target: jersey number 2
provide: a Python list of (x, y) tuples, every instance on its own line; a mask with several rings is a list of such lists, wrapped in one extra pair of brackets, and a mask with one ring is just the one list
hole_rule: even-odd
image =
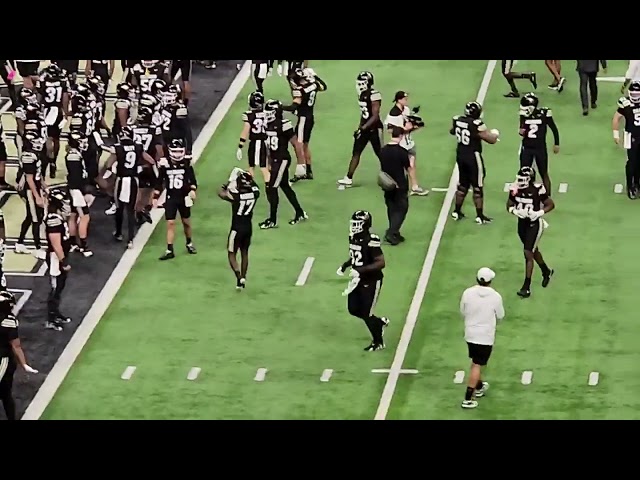
[(349, 251), (352, 266), (359, 267), (363, 266), (364, 264), (362, 260), (362, 252), (357, 250), (350, 250), (350, 253)]
[(536, 139), (537, 137), (537, 133), (539, 128), (537, 124), (531, 124), (530, 127), (527, 132), (527, 137), (531, 139)]

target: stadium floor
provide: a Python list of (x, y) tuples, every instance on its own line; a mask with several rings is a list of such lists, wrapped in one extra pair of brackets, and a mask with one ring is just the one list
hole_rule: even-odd
[[(427, 187), (447, 188), (454, 161), (454, 141), (448, 134), (450, 118), (477, 94), (488, 63), (481, 61), (315, 61), (311, 63), (330, 88), (318, 98), (313, 147), (316, 180), (294, 187), (311, 220), (291, 228), (285, 221), (293, 212), (283, 203), (280, 229), (255, 232), (247, 290), (237, 294), (226, 260), (225, 247), (230, 211), (213, 193), (235, 164), (234, 153), (249, 84), (220, 126), (197, 167), (201, 188), (194, 221), (198, 257), (187, 256), (178, 248), (176, 261), (161, 264), (156, 260), (164, 247), (163, 227), (158, 228), (44, 416), (51, 419), (373, 419), (388, 375), (371, 370), (394, 368), (415, 369), (419, 373), (400, 373), (387, 419), (601, 419), (638, 417), (640, 383), (634, 369), (639, 360), (635, 297), (639, 282), (633, 262), (640, 226), (632, 218), (638, 206), (613, 190), (623, 177), (624, 155), (611, 141), (610, 121), (619, 93), (619, 84), (601, 82), (600, 108), (584, 119), (581, 115), (572, 60), (564, 63), (569, 82), (562, 94), (546, 90), (543, 61), (522, 61), (517, 70), (530, 68), (540, 73), (540, 102), (552, 108), (562, 134), (562, 152), (550, 159), (556, 205), (540, 248), (557, 274), (544, 292), (535, 276), (532, 298), (522, 301), (514, 295), (522, 280), (522, 256), (514, 219), (505, 212), (505, 183), (512, 181), (518, 165), (517, 100), (505, 99), (506, 84), (496, 67), (485, 101), (485, 123), (502, 131), (501, 143), (486, 147), (486, 213), (495, 218), (493, 225), (479, 226), (470, 221), (446, 224), (406, 358), (395, 354), (431, 237), (444, 224), (438, 220), (446, 193), (433, 191), (428, 198), (411, 198), (411, 210), (403, 233), (408, 241), (399, 247), (386, 247), (386, 279), (377, 311), (391, 318), (385, 352), (362, 353), (369, 339), (364, 325), (346, 314), (342, 291), (346, 280), (335, 277), (335, 269), (347, 256), (348, 217), (354, 209), (369, 209), (373, 214), (375, 232), (384, 232), (386, 215), (380, 191), (375, 184), (377, 161), (368, 150), (355, 179), (358, 186), (343, 192), (335, 191), (335, 180), (345, 174), (357, 115), (353, 78), (362, 68), (373, 71), (387, 111), (395, 90), (409, 90), (413, 104), (422, 104), (427, 128), (416, 134), (420, 175)], [(507, 312), (486, 377), (493, 387), (474, 412), (459, 409), (465, 386), (453, 383), (455, 373), (468, 367), (458, 307), (460, 292), (472, 283), (478, 267), (491, 266), (498, 274), (494, 285), (503, 295)], [(273, 76), (266, 84), (267, 95), (288, 98), (285, 80)], [(294, 286), (307, 257), (316, 259), (305, 286)], [(613, 61), (608, 75), (623, 75), (625, 64)], [(533, 383), (525, 386), (520, 381), (523, 371), (533, 371)], [(256, 222), (266, 215), (267, 203), (259, 201)], [(120, 379), (127, 366), (137, 367), (130, 380)], [(600, 372), (599, 384), (588, 386), (589, 373)], [(193, 366), (201, 369), (197, 380), (186, 380)], [(268, 369), (262, 382), (254, 379), (259, 368)], [(326, 369), (333, 370), (328, 382), (320, 379)], [(568, 185), (565, 193), (557, 193), (561, 182)]]
[[(76, 330), (79, 322), (73, 322), (62, 333), (43, 329), (49, 284), (43, 264), (30, 255), (17, 255), (11, 250), (19, 233), (19, 226), (24, 216), (24, 207), (17, 195), (0, 192), (0, 206), (5, 214), (8, 240), (4, 266), (9, 287), (26, 300), (20, 312), (22, 342), (28, 359), (41, 373), (37, 375), (16, 374), (14, 387), (19, 415), (23, 413)], [(113, 220), (103, 214), (108, 205), (105, 198), (97, 198), (92, 211), (91, 233), (89, 240), (95, 255), (89, 259), (76, 257), (71, 258), (72, 272), (62, 304), (62, 311), (77, 321), (84, 318), (122, 255), (124, 247), (112, 241)], [(192, 104), (190, 111), (194, 140), (199, 133), (237, 73), (236, 65), (241, 61), (219, 61), (219, 68), (211, 71), (195, 65), (192, 74)], [(15, 129), (15, 120), (12, 113), (8, 111), (7, 92), (5, 88), (1, 88), (0, 107), (6, 138), (5, 142), (10, 157), (17, 154), (11, 134)], [(113, 96), (117, 82), (122, 74), (117, 60), (116, 71), (110, 86), (106, 112), (108, 124), (113, 124)], [(57, 164), (59, 169), (56, 180), (48, 180), (51, 184), (64, 182), (66, 175), (64, 168), (64, 151), (65, 143), (63, 139)], [(7, 170), (7, 180), (14, 184), (16, 165), (14, 160)], [(27, 245), (31, 244), (30, 232), (27, 238)], [(4, 412), (0, 408), (0, 419), (4, 418)], [(107, 155), (102, 155), (102, 161), (106, 161)], [(84, 67), (82, 60), (80, 72)]]

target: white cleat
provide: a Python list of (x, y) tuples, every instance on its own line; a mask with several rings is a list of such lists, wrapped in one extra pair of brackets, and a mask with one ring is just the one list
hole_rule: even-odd
[(351, 187), (353, 184), (353, 180), (345, 176), (344, 178), (340, 179), (337, 181), (338, 185), (341, 185), (347, 187)]
[(34, 256), (40, 260), (46, 260), (47, 250), (43, 248), (40, 249), (36, 250), (33, 253)]
[(15, 248), (15, 253), (18, 254), (28, 254), (32, 253), (30, 251), (24, 244), (16, 243)]

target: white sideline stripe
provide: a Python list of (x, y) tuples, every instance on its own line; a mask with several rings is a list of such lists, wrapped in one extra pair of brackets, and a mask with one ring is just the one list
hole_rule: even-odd
[(458, 371), (455, 372), (455, 373), (453, 382), (456, 384), (462, 384), (464, 380), (465, 374), (466, 373), (462, 370)]
[(595, 386), (598, 384), (599, 380), (599, 372), (591, 372), (589, 375), (588, 381), (588, 385), (591, 386)]
[[(123, 283), (143, 248), (148, 241), (155, 227), (163, 216), (163, 210), (155, 209), (152, 213), (153, 223), (144, 225), (138, 232), (134, 244), (134, 248), (125, 252), (91, 308), (69, 342), (22, 417), (23, 420), (35, 420), (39, 419), (58, 389)], [(198, 136), (193, 146), (193, 163), (197, 162), (212, 137), (223, 119), (242, 90), (250, 75), (251, 60), (246, 61), (222, 99)]]
[(14, 307), (13, 313), (16, 317), (27, 302), (33, 293), (32, 290), (16, 289), (9, 288), (8, 290), (13, 293), (21, 294), (21, 296)]
[(329, 382), (330, 379), (333, 373), (333, 370), (331, 369), (325, 369), (322, 373), (320, 380), (322, 382)]
[(259, 368), (256, 373), (254, 380), (258, 382), (263, 382), (265, 379), (268, 369), (266, 368)]
[(187, 378), (188, 380), (193, 381), (197, 379), (201, 371), (201, 368), (197, 367), (192, 367), (188, 373)]
[(597, 77), (597, 81), (605, 82), (622, 83), (625, 81), (625, 77)]
[[(458, 178), (458, 169), (456, 164), (453, 169), (449, 184), (449, 189), (445, 197), (428, 249), (402, 333), (398, 344), (386, 383), (375, 416), (375, 420), (384, 420), (389, 410), (403, 364), (423, 300), (426, 292), (436, 256), (449, 214), (449, 210), (453, 201), (456, 186)], [(478, 103), (483, 104), (486, 97), (491, 79), (498, 60), (489, 60), (477, 97)]]
[(11, 103), (12, 102), (8, 101), (1, 106), (0, 107), (0, 114), (3, 114), (9, 110), (11, 106)]
[(524, 385), (529, 385), (532, 383), (533, 373), (532, 371), (524, 371), (522, 374), (521, 379), (521, 383)]
[[(398, 372), (401, 374), (418, 374), (419, 372), (418, 370), (414, 369), (402, 369)], [(388, 374), (392, 371), (389, 369), (373, 369), (372, 368), (371, 373), (384, 374)]]
[(446, 188), (441, 188), (435, 187), (430, 189), (432, 190), (430, 191), (437, 192), (446, 192), (450, 189)]
[(506, 193), (507, 191), (508, 193), (511, 188), (512, 183), (509, 182), (504, 184), (504, 189), (502, 190)]
[(302, 269), (294, 286), (304, 286), (310, 274), (312, 267), (314, 263), (315, 259), (314, 257), (308, 257), (305, 261)]
[(614, 193), (619, 194), (620, 194), (623, 192), (623, 188), (624, 189), (622, 184), (617, 184), (615, 185), (614, 186)]
[(560, 183), (559, 186), (559, 190), (558, 188), (559, 193), (567, 193), (568, 189), (568, 184), (566, 183)]
[(136, 370), (136, 366), (127, 366), (123, 373), (122, 372), (121, 379), (124, 380), (130, 380), (135, 372)]

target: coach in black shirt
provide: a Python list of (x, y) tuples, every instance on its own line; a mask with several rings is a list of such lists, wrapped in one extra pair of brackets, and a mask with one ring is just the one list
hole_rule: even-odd
[(399, 233), (408, 212), (409, 205), (408, 200), (409, 191), (408, 176), (408, 170), (410, 166), (409, 153), (404, 147), (400, 145), (404, 132), (403, 128), (394, 126), (390, 129), (392, 137), (391, 142), (381, 148), (380, 154), (381, 174), (381, 187), (385, 190), (384, 195), (389, 223), (388, 229), (384, 239), (392, 245), (397, 245), (404, 241), (404, 237)]
[[(607, 64), (607, 60), (577, 60), (577, 64), (576, 69), (579, 75), (580, 85), (580, 92), (583, 114), (586, 117), (589, 113), (589, 104), (593, 110), (597, 107), (598, 94), (597, 75), (601, 65), (606, 74)], [(589, 94), (591, 98), (589, 103)]]

